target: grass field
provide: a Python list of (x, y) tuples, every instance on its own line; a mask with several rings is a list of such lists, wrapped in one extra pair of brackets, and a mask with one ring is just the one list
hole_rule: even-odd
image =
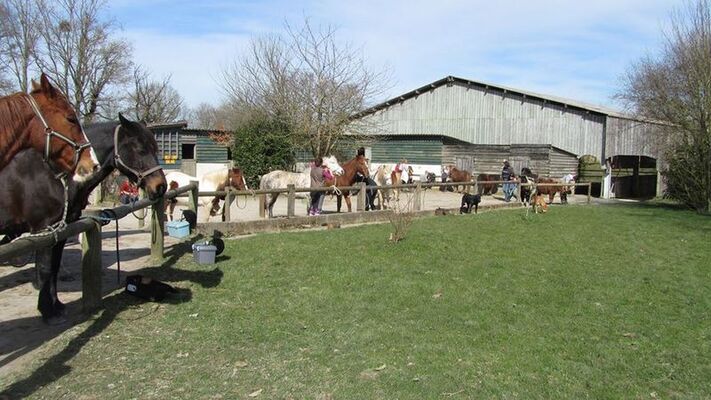
[(141, 303), (121, 293), (109, 296), (103, 313), (57, 338), (43, 350), (44, 358), (2, 386), (9, 398), (236, 399), (402, 399), (539, 398), (552, 399), (711, 398), (711, 219), (664, 206), (554, 206), (547, 215), (524, 217), (523, 210), (505, 210), (468, 216), (435, 217), (415, 221), (404, 242), (388, 243), (389, 225), (374, 225), (336, 230), (262, 235), (228, 242), (224, 258), (215, 267), (193, 265), (189, 253), (180, 259), (173, 272), (152, 271), (186, 290), (172, 304)]

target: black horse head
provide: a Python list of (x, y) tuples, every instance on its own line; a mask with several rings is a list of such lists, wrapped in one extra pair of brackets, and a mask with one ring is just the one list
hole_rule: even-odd
[(161, 196), (165, 193), (167, 186), (164, 173), (160, 168), (157, 157), (158, 147), (153, 134), (146, 126), (138, 122), (131, 121), (119, 114), (119, 122), (100, 123), (88, 126), (85, 130), (97, 154), (103, 170), (116, 168), (133, 182), (146, 191), (149, 198), (154, 199)]

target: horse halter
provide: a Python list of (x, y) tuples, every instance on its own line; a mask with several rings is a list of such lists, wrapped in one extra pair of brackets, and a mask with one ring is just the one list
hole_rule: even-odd
[[(54, 169), (50, 161), (51, 147), (51, 141), (52, 137), (56, 137), (70, 145), (74, 150), (74, 157), (71, 171), (75, 170), (78, 165), (81, 152), (85, 149), (91, 146), (89, 141), (79, 144), (70, 138), (50, 128), (42, 114), (37, 103), (31, 95), (27, 95), (26, 98), (36, 116), (44, 126), (46, 135), (44, 152), (43, 157), (44, 161), (53, 169)], [(67, 172), (61, 172), (57, 174), (58, 177), (67, 175)], [(83, 129), (82, 130), (82, 134), (84, 134)]]
[(120, 124), (115, 127), (114, 133), (114, 158), (116, 163), (124, 168), (133, 174), (137, 177), (137, 186), (140, 186), (141, 182), (149, 175), (163, 168), (159, 165), (157, 165), (141, 172), (138, 171), (127, 165), (122, 159), (118, 151), (118, 134), (121, 127)]

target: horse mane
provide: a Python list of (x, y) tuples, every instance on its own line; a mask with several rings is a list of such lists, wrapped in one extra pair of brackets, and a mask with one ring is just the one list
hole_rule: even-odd
[(23, 93), (19, 92), (14, 94), (0, 98), (0, 148), (6, 148), (17, 139), (17, 136), (21, 131), (20, 127), (26, 123), (29, 105), (25, 99)]

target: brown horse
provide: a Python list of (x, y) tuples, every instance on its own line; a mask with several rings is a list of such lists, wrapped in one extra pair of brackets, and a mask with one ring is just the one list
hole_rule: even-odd
[(23, 150), (32, 148), (43, 154), (44, 161), (50, 165), (57, 175), (61, 174), (74, 175), (74, 180), (81, 181), (85, 179), (99, 167), (97, 158), (80, 124), (76, 113), (63, 94), (50, 83), (46, 75), (42, 74), (39, 83), (32, 82), (33, 88), (29, 95), (22, 93), (16, 93), (0, 99), (0, 170), (6, 167), (16, 154)]
[[(173, 217), (174, 209), (177, 203), (177, 197), (175, 197), (165, 202), (165, 212), (169, 220), (172, 221)], [(168, 190), (175, 190), (179, 188), (179, 184), (175, 181), (170, 181), (169, 184)]]
[(549, 204), (553, 203), (556, 193), (560, 193), (562, 203), (566, 203), (567, 199), (565, 195), (567, 188), (561, 181), (557, 179), (547, 178), (539, 178), (536, 183), (538, 184), (542, 183), (549, 184), (559, 184), (554, 186), (544, 186), (536, 185), (536, 194), (543, 195), (547, 194), (549, 197)]
[[(165, 193), (166, 181), (156, 155), (158, 148), (153, 133), (142, 124), (126, 119), (119, 113), (119, 122), (107, 122), (87, 126), (86, 132), (93, 144), (102, 166), (86, 180), (79, 182), (71, 180), (65, 185), (55, 177), (55, 173), (49, 165), (43, 162), (41, 153), (31, 149), (21, 150), (0, 173), (0, 187), (5, 188), (0, 194), (0, 234), (4, 234), (3, 243), (25, 232), (35, 232), (51, 225), (58, 227), (64, 222), (69, 223), (79, 219), (83, 209), (87, 206), (90, 193), (117, 168), (132, 182), (144, 190), (150, 199), (156, 199)], [(46, 321), (63, 314), (64, 307), (57, 295), (57, 279), (60, 268), (65, 240), (61, 240), (51, 248), (50, 260), (43, 256), (37, 262), (42, 284), (38, 301), (38, 308)]]
[[(356, 181), (356, 173), (360, 173), (364, 177), (369, 177), (369, 169), (365, 157), (362, 155), (358, 155), (353, 159), (341, 165), (343, 173), (334, 177), (334, 179), (329, 181), (324, 182), (324, 186), (335, 186), (338, 188), (352, 186)], [(346, 203), (348, 208), (348, 212), (352, 212), (352, 206), (350, 198), (350, 191), (346, 190), (337, 195), (337, 212), (340, 212), (341, 206), (342, 205), (341, 196), (345, 197)]]
[[(470, 172), (456, 168), (455, 166), (450, 166), (449, 178), (451, 182), (472, 182), (472, 175)], [(462, 185), (463, 191), (467, 191), (467, 185)], [(459, 185), (454, 187), (454, 191), (458, 191)]]
[[(232, 168), (228, 171), (228, 175), (224, 183), (219, 184), (215, 191), (223, 191), (228, 186), (235, 188), (242, 191), (247, 189), (246, 186), (243, 174), (240, 168)], [(213, 198), (209, 216), (216, 216), (220, 209), (220, 201), (225, 200), (226, 196), (224, 195), (218, 195)], [(225, 208), (230, 207), (231, 203), (229, 204), (225, 203), (222, 213), (222, 220), (225, 221)]]

